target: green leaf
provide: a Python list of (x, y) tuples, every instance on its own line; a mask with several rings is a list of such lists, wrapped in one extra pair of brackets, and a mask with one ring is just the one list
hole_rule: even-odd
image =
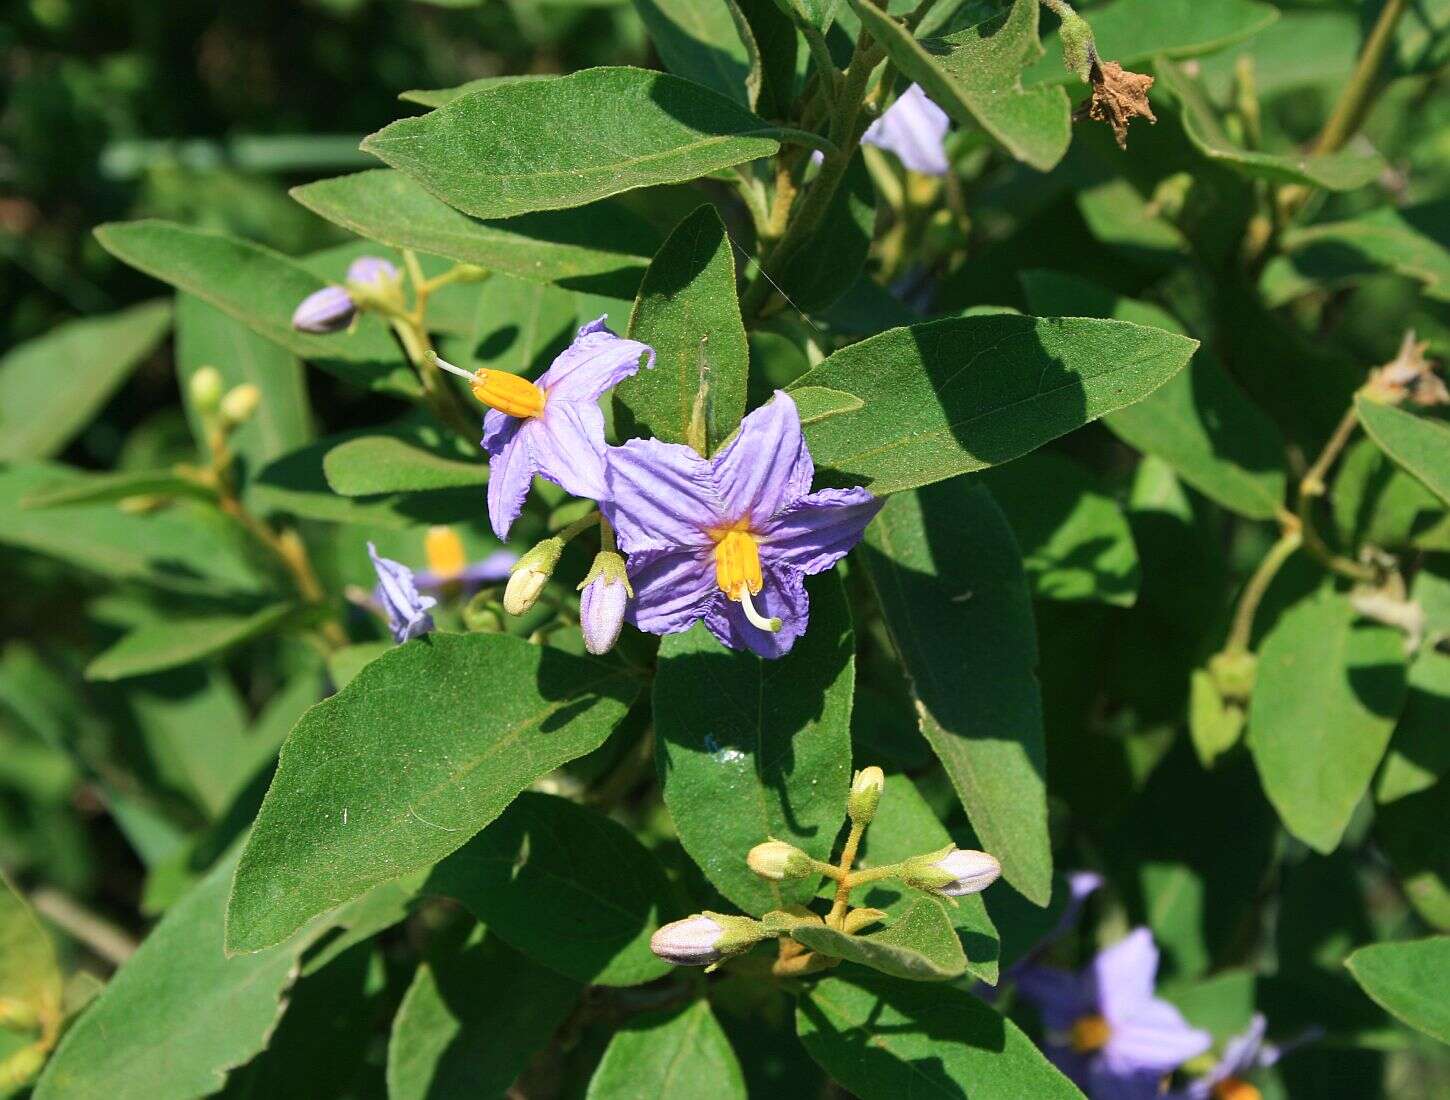
[(85, 475), (57, 464), (27, 463), (0, 469), (0, 543), (48, 555), (89, 573), (117, 580), (134, 580), (172, 591), (201, 594), (256, 593), (262, 588), (254, 569), (239, 551), (232, 532), (215, 512), (182, 504), (153, 515), (128, 513), (108, 503), (41, 510), (23, 507), (21, 502), (39, 492), (77, 488), (103, 475)]
[(1388, 857), (1408, 901), (1422, 919), (1439, 931), (1450, 932), (1450, 851), (1444, 843), (1445, 822), (1450, 814), (1450, 783), (1443, 780), (1426, 789), (1377, 807), (1374, 834), (1378, 847)]
[(1185, 134), (1203, 156), (1251, 178), (1260, 178), (1281, 183), (1295, 183), (1332, 191), (1352, 191), (1375, 180), (1384, 168), (1384, 162), (1377, 156), (1344, 151), (1323, 155), (1299, 153), (1274, 154), (1247, 150), (1230, 139), (1202, 88), (1175, 64), (1160, 56), (1153, 64), (1159, 80), (1179, 104)]
[(204, 1096), (220, 1090), (230, 1069), (245, 1063), (264, 1048), (284, 1009), (284, 994), (296, 976), (298, 958), (307, 936), (261, 953), (230, 959), (222, 950), (226, 900), (235, 859), (221, 861), (197, 887), (176, 903), (65, 1036), (35, 1090), (36, 1100), (92, 1100), (100, 1095), (119, 1100)]
[(549, 74), (516, 74), (512, 75), (483, 77), (468, 81), (460, 85), (439, 89), (411, 89), (398, 94), (399, 100), (432, 108), (440, 107), (474, 91), (518, 83), (551, 79)]
[(1099, 601), (1117, 606), (1133, 606), (1137, 599), (1141, 577), (1139, 555), (1127, 517), (1120, 503), (1104, 492), (1091, 472), (1065, 455), (1043, 449), (984, 472), (980, 476), (1011, 524), (1033, 594), (1037, 599)]
[(420, 387), (383, 323), (372, 315), (361, 316), (354, 331), (326, 336), (299, 333), (291, 327), (291, 314), (304, 298), (325, 284), (295, 262), (262, 246), (217, 233), (193, 229), (158, 219), (101, 225), (94, 232), (103, 247), (124, 262), (201, 299), (281, 347), (347, 381), (375, 389), (406, 395), (418, 394)]
[(1246, 718), (1244, 709), (1238, 701), (1224, 698), (1212, 674), (1207, 669), (1194, 669), (1190, 680), (1189, 731), (1196, 753), (1205, 768), (1212, 767), (1216, 759), (1237, 744), (1243, 733)]
[(788, 388), (819, 386), (851, 394), (865, 402), (861, 410), (807, 426), (806, 438), (818, 466), (834, 470), (842, 482), (865, 482), (878, 496), (916, 487), (1014, 459), (1071, 430), (1147, 396), (1184, 367), (1197, 345), (1194, 340), (1124, 322), (997, 315), (956, 318), (894, 329), (839, 350)]
[(363, 148), (419, 180), (430, 192), (466, 213), (482, 218), (504, 218), (535, 211), (574, 207), (639, 187), (688, 181), (720, 169), (776, 153), (778, 131), (731, 100), (672, 75), (624, 67), (604, 67), (539, 81), (518, 82), (471, 92), (424, 116), (397, 121), (363, 141)]
[(702, 998), (677, 1012), (636, 1017), (615, 1033), (589, 1084), (585, 1100), (670, 1100), (687, 1094), (693, 1100), (744, 1100), (748, 1096), (743, 1072), (726, 1035), (715, 1018), (706, 999)]
[(1397, 406), (1377, 402), (1360, 394), (1355, 399), (1355, 407), (1360, 421), (1374, 441), (1397, 463), (1443, 500), (1450, 503), (1450, 426), (1428, 417), (1417, 415)]
[(652, 346), (658, 354), (655, 369), (645, 369), (619, 385), (614, 396), (632, 423), (632, 434), (648, 435), (672, 443), (687, 443), (702, 388), (706, 449), (718, 447), (737, 427), (744, 414), (749, 352), (736, 291), (735, 264), (728, 232), (713, 206), (703, 205), (677, 225), (647, 270), (630, 318), (629, 336)]
[(1430, 550), (1450, 550), (1450, 514), (1442, 501), (1420, 481), (1394, 463), (1368, 435), (1351, 443), (1340, 463), (1330, 490), (1335, 520), (1343, 540), (1350, 545), (1372, 544), (1386, 549), (1412, 547)]
[(0, 461), (51, 457), (64, 449), (69, 440), (95, 416), (127, 378), (156, 348), (171, 326), (170, 302), (152, 301), (110, 315), (71, 321), (57, 326), (44, 335), (17, 346), (0, 360)]
[(262, 399), (252, 417), (229, 436), (229, 446), (244, 462), (249, 476), (268, 462), (308, 442), (312, 435), (310, 408), (303, 369), (293, 354), (197, 297), (183, 293), (176, 297), (176, 370), (182, 398), (195, 438), (205, 447), (205, 429), (191, 399), (189, 382), (202, 366), (214, 367), (221, 375), (226, 390), (245, 383), (257, 386)]
[[(440, 348), (445, 358), (469, 370), (489, 369), (502, 370), (532, 378), (542, 372), (571, 342), (579, 325), (577, 296), (560, 288), (496, 275), (484, 284), (469, 331), (457, 337), (445, 337)], [(628, 322), (622, 310), (614, 319), (614, 327), (623, 328)], [(632, 296), (639, 283), (638, 276), (627, 292)]]
[[(1006, 880), (1040, 906), (1047, 904), (1051, 892), (1052, 858), (1047, 822), (1042, 704), (1036, 670), (1038, 656), (1031, 602), (1020, 554), (1004, 516), (984, 489), (953, 481), (892, 498), (867, 531), (864, 559), (895, 646), (909, 674), (922, 732), (941, 760), (983, 846), (1001, 861)], [(974, 670), (970, 683), (960, 675), (963, 666)]]
[(963, 126), (982, 129), (1017, 159), (1043, 172), (1052, 169), (1065, 155), (1071, 139), (1070, 104), (1063, 89), (1048, 86), (1023, 88), (1022, 71), (1042, 55), (1038, 36), (1038, 0), (1015, 0), (1007, 12), (943, 39), (919, 42), (897, 21), (867, 0), (849, 0), (852, 10), (905, 76), (921, 85), (931, 99)]
[[(903, 775), (888, 776), (877, 816), (868, 830), (856, 865), (861, 868), (879, 867), (946, 847), (953, 840), (915, 785)], [(964, 948), (967, 973), (994, 986), (999, 978), (1000, 937), (986, 909), (982, 893), (957, 898), (959, 904), (946, 910)], [(869, 887), (852, 899), (855, 904), (881, 909), (893, 920), (910, 908), (921, 894), (890, 880)]]
[(174, 616), (134, 629), (93, 660), (86, 668), (85, 675), (89, 680), (113, 681), (160, 671), (200, 661), (277, 630), (299, 610), (293, 603), (275, 603), (248, 613), (220, 613), (201, 616)]
[(525, 215), (491, 223), (475, 220), (445, 204), (402, 171), (376, 169), (293, 188), (291, 196), (315, 213), (366, 238), (401, 249), (413, 249), (535, 282), (562, 283), (632, 296), (649, 256), (659, 242), (655, 231), (619, 203), (603, 202), (567, 211)]
[(130, 498), (147, 497), (169, 498), (180, 497), (215, 501), (214, 491), (196, 481), (166, 470), (158, 471), (126, 471), (92, 475), (80, 480), (68, 478), (48, 488), (43, 488), (26, 495), (20, 502), (25, 509), (44, 509), (119, 502)]
[(1388, 206), (1350, 220), (1305, 227), (1286, 234), (1282, 248), (1297, 274), (1322, 282), (1386, 268), (1422, 283), (1426, 296), (1441, 301), (1450, 301), (1450, 249), (1435, 236), (1445, 230), (1430, 219), (1434, 207), (1397, 209)]
[(883, 930), (861, 935), (850, 935), (824, 925), (804, 924), (792, 929), (792, 938), (820, 953), (859, 964), (895, 977), (917, 981), (945, 981), (959, 976), (966, 971), (966, 958), (943, 902), (917, 892)]
[[(1113, 432), (1136, 449), (1163, 459), (1187, 482), (1227, 508), (1253, 519), (1273, 519), (1283, 506), (1287, 481), (1284, 440), (1273, 420), (1238, 387), (1216, 360), (1200, 349), (1188, 367), (1139, 404), (1113, 413), (1104, 420)], [(1121, 297), (1104, 287), (1070, 275), (1036, 270), (1021, 276), (1032, 309), (1044, 312), (1063, 312), (1122, 320), (1178, 334), (1183, 329), (1171, 315), (1154, 305)]]
[(614, 666), (500, 635), (434, 634), (394, 649), (365, 667), (345, 689), (307, 712), (284, 745), (278, 769), (241, 859), (228, 915), (228, 951), (256, 951), (281, 941), (311, 918), (353, 898), (373, 886), (438, 861), (463, 845), (539, 776), (600, 746), (629, 709), (638, 686)]
[(807, 386), (793, 391), (792, 395), (803, 427), (844, 413), (853, 412), (864, 407), (864, 402), (853, 395), (823, 387)]
[(542, 1051), (579, 998), (581, 986), (511, 950), (491, 931), (456, 950), (441, 952), (419, 968), (396, 1014), (388, 1046), (387, 1084), (389, 1100), (458, 1100), (504, 1096), (535, 1054)]
[(423, 891), (456, 899), (511, 946), (561, 974), (592, 985), (627, 986), (655, 980), (673, 969), (648, 949), (653, 931), (677, 915), (669, 883), (658, 863), (630, 831), (604, 815), (555, 796), (528, 792), (519, 796), (497, 821), (435, 868)]
[(41, 1021), (53, 1026), (58, 1023), (62, 1007), (63, 983), (52, 942), (31, 908), (5, 874), (0, 871), (0, 1001), (12, 1001), (29, 1007)]
[(1282, 615), (1262, 643), (1249, 715), (1248, 742), (1268, 798), (1291, 833), (1321, 853), (1333, 852), (1382, 758), (1405, 697), (1405, 671), (1402, 637), (1398, 631), (1378, 624), (1360, 623), (1347, 595), (1325, 590), (1296, 604)]
[(1450, 979), (1450, 937), (1440, 936), (1414, 941), (1375, 944), (1356, 950), (1345, 963), (1366, 994), (1401, 1021), (1443, 1043), (1450, 1044), (1450, 1005), (1444, 994)]
[[(1088, 13), (1100, 56), (1131, 69), (1160, 55), (1176, 60), (1208, 54), (1251, 37), (1278, 21), (1280, 12), (1269, 4), (1251, 0), (1118, 0)], [(1050, 82), (1059, 83), (1074, 79), (1063, 65), (1061, 40), (1055, 35), (1045, 45), (1047, 54), (1025, 74), (1026, 83)]]
[(1384, 803), (1430, 788), (1450, 770), (1450, 655), (1426, 645), (1409, 668), (1407, 699), (1376, 785), (1376, 800)]
[(1082, 1100), (1082, 1094), (1055, 1068), (1019, 1028), (965, 989), (947, 985), (912, 982), (876, 975), (844, 974), (821, 979), (800, 999), (796, 1019), (797, 1032), (810, 1055), (840, 1084), (864, 1100), (899, 1100), (904, 1096), (933, 1095), (989, 1100)]
[(323, 469), (329, 485), (336, 493), (351, 497), (391, 493), (425, 491), (487, 485), (488, 465), (482, 461), (464, 461), (418, 447), (392, 435), (365, 435), (347, 440), (327, 451), (323, 461)]
[(771, 661), (723, 647), (702, 625), (662, 639), (654, 690), (654, 711), (663, 795), (684, 848), (725, 897), (755, 915), (810, 899), (815, 882), (772, 883), (755, 876), (745, 865), (747, 851), (770, 836), (795, 844), (817, 859), (828, 860), (843, 820), (851, 771), (850, 720), (854, 682), (854, 634), (843, 588), (833, 572), (809, 581), (811, 627), (786, 657)]
[(733, 1), (701, 4), (694, 0), (634, 0), (634, 5), (666, 69), (680, 77), (712, 90), (747, 107), (752, 107), (755, 89), (751, 90), (753, 37)]
[(799, 311), (814, 312), (827, 308), (848, 291), (862, 273), (870, 250), (876, 219), (876, 191), (863, 155), (852, 158), (819, 226), (802, 248), (793, 254), (782, 270), (771, 274), (792, 304)]

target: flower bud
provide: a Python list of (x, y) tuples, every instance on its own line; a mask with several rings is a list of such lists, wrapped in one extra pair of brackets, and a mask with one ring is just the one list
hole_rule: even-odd
[(47, 1046), (38, 1042), (22, 1048), (0, 1062), (0, 1091), (8, 1092), (31, 1082), (44, 1067), (47, 1055)]
[(243, 424), (253, 416), (261, 402), (261, 391), (255, 384), (245, 383), (230, 390), (222, 399), (220, 409), (223, 419), (233, 426)]
[(960, 850), (950, 845), (942, 850), (911, 858), (903, 864), (902, 878), (909, 886), (946, 897), (957, 897), (982, 891), (1001, 875), (1001, 866), (996, 858), (984, 852), (972, 850)]
[(711, 965), (719, 963), (731, 955), (744, 951), (771, 935), (762, 923), (747, 917), (726, 915), (707, 911), (661, 927), (652, 936), (650, 946), (654, 955), (678, 965)]
[(206, 417), (217, 412), (224, 390), (224, 383), (220, 372), (214, 366), (202, 366), (192, 376), (189, 383), (189, 393), (192, 404), (198, 412)]
[(367, 285), (379, 285), (399, 280), (400, 276), (397, 268), (385, 259), (369, 256), (363, 256), (353, 261), (346, 273), (346, 282)]
[(1245, 702), (1250, 699), (1256, 678), (1257, 662), (1255, 655), (1246, 651), (1224, 651), (1213, 656), (1208, 663), (1208, 671), (1214, 685), (1223, 697), (1230, 700)]
[(343, 287), (330, 286), (310, 294), (298, 305), (292, 317), (292, 328), (302, 332), (318, 334), (334, 333), (345, 329), (352, 323), (357, 311), (355, 302)]
[(39, 1016), (35, 1008), (27, 1002), (14, 997), (0, 997), (0, 1028), (15, 1031), (25, 1031), (39, 1028)]
[(848, 800), (847, 811), (851, 821), (856, 825), (865, 826), (871, 823), (876, 813), (884, 787), (884, 775), (880, 767), (870, 766), (856, 773)]
[(510, 614), (517, 616), (525, 614), (532, 608), (552, 575), (564, 547), (563, 539), (555, 537), (543, 540), (527, 553), (512, 567), (503, 598), (504, 609)]
[(813, 863), (809, 856), (799, 849), (785, 842), (771, 840), (754, 846), (748, 853), (746, 861), (751, 871), (763, 878), (772, 881), (784, 881), (810, 877), (814, 872)]
[(597, 554), (589, 573), (577, 588), (582, 594), (580, 600), (580, 623), (587, 650), (594, 655), (603, 655), (612, 649), (620, 634), (628, 601), (633, 595), (622, 556), (616, 552), (605, 550)]

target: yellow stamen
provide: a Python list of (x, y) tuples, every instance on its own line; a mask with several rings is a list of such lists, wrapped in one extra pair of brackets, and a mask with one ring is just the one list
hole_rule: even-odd
[(1079, 1018), (1072, 1025), (1070, 1039), (1073, 1049), (1080, 1053), (1089, 1053), (1101, 1049), (1108, 1042), (1111, 1032), (1107, 1022), (1101, 1015), (1091, 1015)]
[(731, 599), (739, 601), (745, 589), (753, 594), (760, 593), (763, 581), (758, 546), (754, 537), (742, 524), (714, 534), (716, 541), (715, 551), (716, 577), (719, 588)]
[(474, 394), (481, 402), (508, 415), (522, 418), (537, 416), (543, 412), (546, 400), (545, 392), (532, 382), (506, 371), (490, 370), (481, 370), (476, 373), (471, 387)]
[(1257, 1087), (1236, 1077), (1229, 1077), (1213, 1087), (1212, 1094), (1215, 1100), (1262, 1100), (1262, 1093)]
[(425, 540), (425, 552), (429, 570), (441, 579), (445, 580), (456, 577), (462, 573), (467, 563), (466, 553), (461, 539), (450, 526), (434, 526), (429, 528)]

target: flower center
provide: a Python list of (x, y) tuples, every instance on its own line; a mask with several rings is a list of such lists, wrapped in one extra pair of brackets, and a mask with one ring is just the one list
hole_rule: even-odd
[(764, 585), (758, 545), (746, 522), (742, 520), (731, 527), (710, 532), (716, 544), (714, 551), (718, 587), (731, 599), (740, 603), (747, 620), (758, 629), (771, 633), (777, 633), (783, 627), (780, 618), (762, 616), (755, 606), (751, 597), (760, 592)]
[(1214, 1100), (1262, 1100), (1262, 1094), (1257, 1087), (1239, 1078), (1229, 1077), (1215, 1085), (1212, 1091)]
[(520, 418), (534, 417), (542, 414), (546, 403), (546, 392), (534, 383), (505, 371), (491, 370), (467, 371), (433, 355), (433, 360), (439, 368), (468, 380), (475, 397), (484, 404), (508, 415)]
[(1073, 1023), (1070, 1034), (1071, 1047), (1079, 1053), (1087, 1054), (1098, 1050), (1107, 1045), (1111, 1032), (1110, 1026), (1102, 1015), (1092, 1015), (1079, 1018)]
[(448, 580), (456, 577), (463, 572), (467, 564), (464, 546), (459, 536), (450, 526), (434, 526), (429, 528), (425, 540), (425, 551), (429, 569), (441, 580)]

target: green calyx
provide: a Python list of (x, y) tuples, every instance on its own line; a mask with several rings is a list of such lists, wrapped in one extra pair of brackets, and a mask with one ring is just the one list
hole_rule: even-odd
[(1062, 21), (1059, 33), (1063, 49), (1064, 63), (1067, 69), (1085, 82), (1090, 82), (1092, 70), (1097, 57), (1094, 35), (1089, 23), (1076, 13), (1069, 10), (1059, 13)]
[(1256, 678), (1257, 659), (1254, 654), (1244, 651), (1226, 651), (1215, 655), (1208, 663), (1208, 673), (1223, 699), (1246, 702), (1252, 694)]
[(526, 571), (542, 574), (546, 577), (551, 576), (565, 547), (565, 541), (557, 536), (544, 539), (523, 555), (519, 559), (510, 569), (511, 576)]
[(616, 551), (602, 550), (595, 557), (590, 569), (577, 587), (577, 591), (582, 591), (595, 581), (601, 579), (607, 584), (622, 583), (631, 598), (635, 595), (629, 581), (624, 557)]

